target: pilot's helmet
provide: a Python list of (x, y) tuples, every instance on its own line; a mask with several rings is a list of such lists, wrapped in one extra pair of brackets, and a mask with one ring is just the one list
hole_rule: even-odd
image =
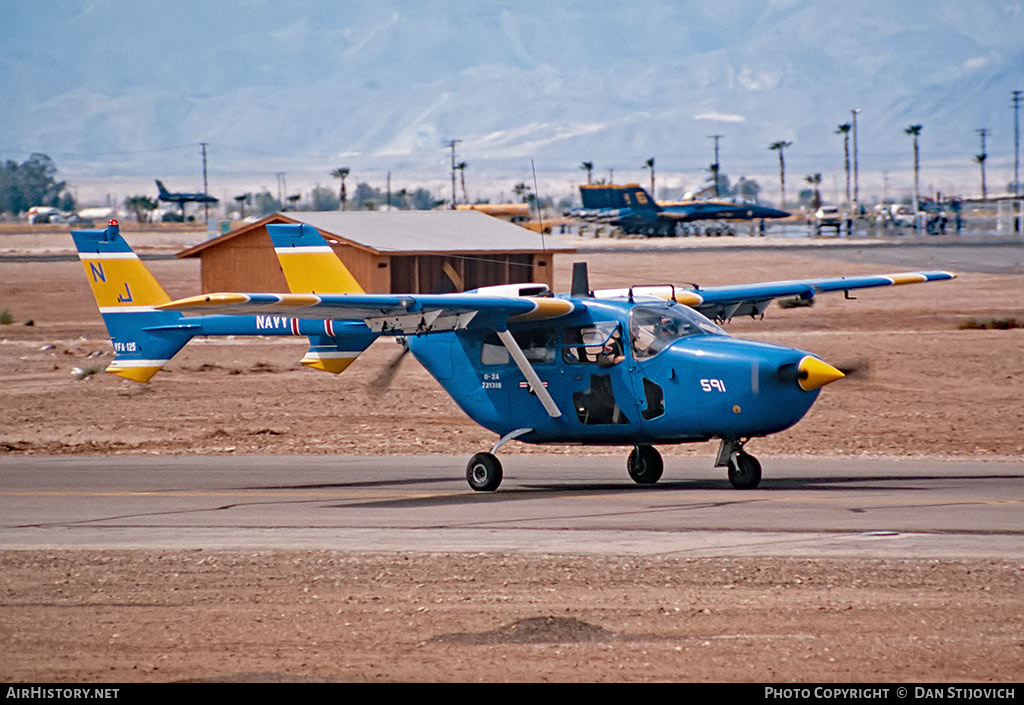
[(656, 332), (662, 335), (675, 335), (678, 331), (677, 321), (669, 315), (662, 315), (655, 326)]

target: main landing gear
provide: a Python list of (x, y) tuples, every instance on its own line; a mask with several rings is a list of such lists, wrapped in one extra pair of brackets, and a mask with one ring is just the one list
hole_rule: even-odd
[[(745, 452), (741, 441), (723, 440), (715, 467), (727, 466), (729, 481), (735, 489), (754, 489), (759, 485), (761, 478), (761, 467), (759, 461), (753, 456)], [(636, 484), (653, 485), (661, 478), (664, 466), (661, 455), (651, 445), (636, 445), (627, 460), (627, 471)]]
[(664, 464), (660, 453), (650, 445), (636, 445), (627, 460), (627, 470), (629, 475), (637, 484), (650, 485), (657, 483), (662, 476)]
[[(759, 461), (743, 449), (744, 441), (736, 439), (723, 439), (715, 463), (715, 467), (727, 467), (729, 481), (735, 489), (753, 489), (758, 487), (761, 479), (761, 467)], [(503, 477), (502, 465), (493, 452), (508, 439), (503, 438), (490, 452), (476, 453), (470, 460), (466, 468), (467, 482), (474, 491), (494, 492), (501, 484)], [(661, 454), (652, 446), (637, 444), (627, 458), (627, 471), (633, 481), (641, 485), (652, 485), (658, 482), (663, 474), (664, 464)]]
[(503, 479), (502, 466), (497, 457), (491, 453), (482, 452), (474, 455), (467, 464), (466, 477), (471, 488), (476, 491), (493, 491), (497, 489)]

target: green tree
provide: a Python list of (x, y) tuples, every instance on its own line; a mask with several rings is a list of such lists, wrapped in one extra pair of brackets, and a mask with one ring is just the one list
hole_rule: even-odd
[(468, 167), (467, 162), (463, 161), (458, 164), (454, 168), (460, 172), (461, 191), (462, 190), (464, 201), (464, 203), (469, 203), (465, 183), (465, 169)]
[(913, 139), (913, 155), (914, 183), (913, 204), (915, 215), (919, 210), (919, 148), (918, 139), (923, 126), (919, 124), (915, 125), (911, 125), (904, 130), (905, 134), (911, 135)]
[(592, 173), (594, 166), (592, 162), (588, 162), (584, 161), (586, 162), (582, 162), (579, 168), (586, 172), (587, 178), (587, 184), (592, 184)]
[(341, 210), (346, 210), (347, 194), (345, 180), (350, 173), (350, 169), (346, 167), (342, 167), (334, 170), (330, 174), (332, 177), (340, 179), (339, 199)]
[(257, 217), (263, 217), (282, 210), (282, 205), (280, 201), (267, 191), (265, 191), (253, 195), (253, 208)]
[(746, 201), (758, 203), (759, 199), (760, 185), (755, 181), (741, 176), (734, 186), (733, 193)]
[(137, 195), (124, 198), (124, 206), (135, 214), (136, 220), (138, 223), (150, 222), (152, 216), (152, 212), (158, 208), (158, 202), (145, 195)]
[(655, 182), (655, 158), (651, 157), (645, 161), (644, 168), (650, 170), (651, 197), (656, 199)]
[(805, 181), (813, 186), (813, 197), (810, 204), (812, 209), (816, 210), (821, 207), (822, 201), (820, 191), (820, 185), (822, 181), (822, 173), (817, 173), (815, 174), (806, 176)]
[(838, 126), (834, 134), (842, 134), (844, 141), (844, 165), (846, 180), (846, 199), (848, 211), (852, 209), (851, 190), (850, 155), (849, 148), (849, 136), (852, 126), (850, 123), (845, 123)]
[(340, 205), (340, 200), (337, 195), (329, 188), (317, 185), (310, 194), (310, 199), (313, 211), (323, 211), (338, 210)]
[(770, 150), (777, 150), (779, 154), (780, 172), (780, 189), (781, 203), (780, 208), (785, 210), (785, 174), (784, 149), (792, 145), (792, 142), (782, 141), (773, 142), (769, 147)]
[(20, 214), (37, 205), (57, 207), (66, 210), (72, 210), (75, 206), (74, 198), (66, 190), (66, 182), (57, 181), (57, 169), (48, 155), (33, 152), (27, 160), (19, 164), (9, 159), (0, 169), (0, 213), (4, 212)]

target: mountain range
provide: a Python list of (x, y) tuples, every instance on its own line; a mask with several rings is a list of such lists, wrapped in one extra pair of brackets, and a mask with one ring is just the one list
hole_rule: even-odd
[(329, 171), (345, 165), (354, 179), (379, 183), (390, 170), (396, 183), (450, 190), (451, 139), (474, 198), (510, 197), (515, 182), (532, 182), (531, 161), (544, 190), (568, 193), (584, 176), (579, 164), (592, 161), (596, 178), (647, 183), (646, 159), (655, 157), (658, 183), (675, 194), (699, 185), (714, 157), (712, 135), (720, 135), (722, 170), (732, 178), (757, 178), (769, 200), (778, 190), (778, 152), (768, 146), (785, 140), (787, 190), (796, 191), (805, 175), (822, 172), (827, 195), (842, 188), (843, 140), (836, 130), (858, 109), (858, 163), (863, 189), (900, 191), (912, 183), (912, 150), (905, 127), (921, 123), (921, 187), (972, 194), (978, 191), (979, 129), (985, 128), (989, 189), (1002, 191), (1013, 178), (1013, 91), (1024, 87), (1024, 0), (930, 1), (741, 0), (721, 2), (526, 0), (522, 2), (275, 0), (173, 1), (156, 4), (119, 0), (0, 0), (6, 35), (0, 50), (0, 158), (18, 160), (35, 151), (50, 154), (67, 180), (84, 195), (151, 186), (154, 176), (183, 191), (202, 186), (199, 143), (207, 143), (210, 190), (216, 194), (260, 188), (284, 173), (290, 192), (334, 183)]

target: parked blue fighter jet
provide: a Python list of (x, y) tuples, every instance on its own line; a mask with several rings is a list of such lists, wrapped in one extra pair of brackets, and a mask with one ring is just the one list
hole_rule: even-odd
[(717, 200), (694, 200), (659, 204), (638, 184), (608, 185), (580, 185), (583, 208), (567, 210), (566, 215), (588, 221), (610, 224), (621, 228), (624, 232), (654, 236), (673, 236), (677, 234), (679, 224), (700, 221), (756, 220), (789, 217), (789, 212), (758, 205)]
[(466, 477), (473, 490), (494, 491), (502, 481), (502, 467), (494, 453), (512, 439), (530, 443), (633, 446), (626, 465), (630, 477), (639, 484), (656, 483), (664, 467), (655, 445), (721, 440), (715, 466), (725, 466), (734, 488), (755, 488), (761, 480), (761, 464), (744, 449), (748, 440), (789, 429), (807, 413), (823, 386), (843, 377), (843, 373), (807, 351), (730, 337), (718, 324), (738, 315), (760, 315), (776, 297), (813, 298), (822, 293), (953, 279), (953, 273), (935, 272), (788, 281), (717, 287), (638, 286), (619, 290), (591, 291), (584, 266), (575, 267), (571, 294), (553, 295), (544, 284), (504, 285), (453, 294), (365, 294), (350, 284), (351, 277), (317, 231), (306, 224), (267, 226), (293, 293), (210, 293), (172, 302), (128, 246), (114, 221), (105, 229), (71, 232), (113, 343), (115, 357), (107, 371), (141, 382), (147, 381), (196, 335), (289, 335), (310, 338), (304, 364), (340, 373), (379, 336), (397, 336), (470, 417), (499, 437), (489, 452), (476, 453), (467, 465)]

